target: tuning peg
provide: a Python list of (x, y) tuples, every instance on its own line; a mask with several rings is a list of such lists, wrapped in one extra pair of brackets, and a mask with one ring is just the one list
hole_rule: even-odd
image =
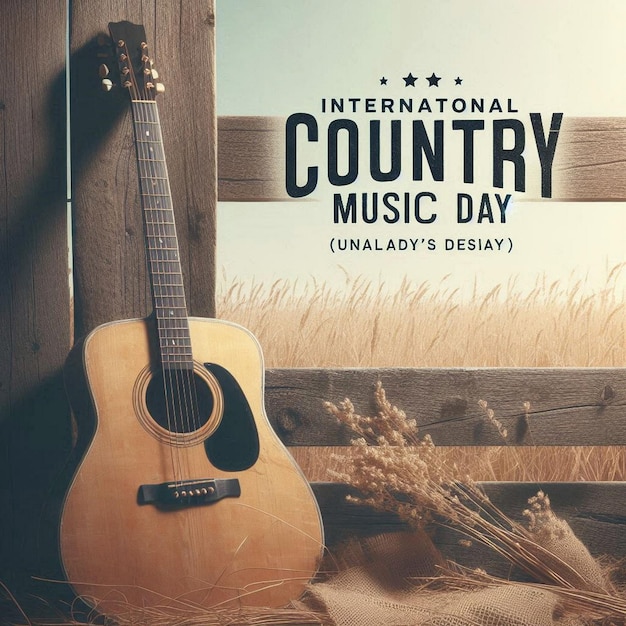
[(165, 91), (165, 85), (162, 83), (157, 83), (156, 82), (155, 87), (156, 94), (163, 94)]
[(150, 70), (151, 78), (156, 81), (157, 79), (158, 81), (159, 75), (157, 71), (158, 70), (152, 69)]
[(113, 84), (111, 80), (106, 78), (101, 81), (102, 89), (107, 92), (111, 91), (113, 87)]
[(99, 67), (99, 74), (100, 78), (105, 78), (109, 75), (110, 71), (106, 64), (101, 64)]

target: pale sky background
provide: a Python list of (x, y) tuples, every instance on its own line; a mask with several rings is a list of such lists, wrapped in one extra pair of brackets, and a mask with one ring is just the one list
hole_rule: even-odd
[[(321, 97), (413, 97), (511, 98), (520, 112), (512, 115), (528, 121), (529, 112), (541, 112), (548, 121), (553, 111), (569, 116), (626, 116), (626, 3), (621, 0), (572, 1), (508, 0), (392, 0), (217, 0), (217, 73), (218, 115), (251, 115), (286, 116), (299, 111), (317, 116), (322, 134), (330, 117), (320, 113)], [(218, 266), (230, 280), (235, 278), (270, 284), (277, 279), (306, 281), (310, 276), (339, 287), (345, 284), (345, 271), (352, 276), (362, 275), (393, 288), (406, 276), (416, 284), (428, 279), (435, 285), (447, 274), (446, 285), (467, 294), (476, 281), (486, 291), (514, 276), (519, 287), (530, 290), (539, 276), (567, 281), (573, 276), (586, 279), (589, 290), (602, 288), (608, 268), (626, 261), (626, 203), (583, 203), (527, 202), (517, 193), (506, 224), (456, 224), (452, 219), (431, 225), (334, 225), (328, 190), (320, 189), (307, 200), (282, 203), (220, 203), (218, 211)], [(512, 238), (513, 253), (410, 252), (330, 253), (330, 238), (365, 238), (374, 239), (432, 237), (442, 244), (444, 237)], [(408, 177), (382, 188), (365, 173), (355, 184), (334, 191), (436, 192), (440, 214), (452, 215), (457, 191), (479, 194), (493, 191), (488, 184), (463, 185), (447, 170), (445, 183), (414, 182)], [(526, 153), (530, 171), (537, 160), (533, 137), (528, 133)], [(490, 134), (485, 133), (478, 151), (483, 159), (491, 159)], [(410, 72), (419, 77), (415, 89), (405, 87), (402, 78)], [(442, 78), (439, 88), (428, 88), (425, 77), (434, 73)], [(447, 117), (433, 114), (422, 117), (430, 131), (432, 120)], [(463, 85), (454, 89), (454, 77), (463, 77)], [(407, 126), (417, 114), (401, 116)], [(378, 82), (383, 75), (390, 81), (384, 89)], [(384, 123), (391, 115), (371, 115)], [(492, 116), (485, 114), (486, 126), (490, 130)], [(512, 183), (497, 193), (513, 192)], [(446, 150), (453, 150), (452, 142), (446, 139)]]

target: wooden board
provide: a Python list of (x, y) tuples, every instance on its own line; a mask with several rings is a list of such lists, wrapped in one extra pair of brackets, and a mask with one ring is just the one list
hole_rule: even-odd
[(66, 191), (65, 52), (65, 1), (5, 0), (0, 25), (0, 190), (0, 374), (0, 496), (2, 511), (0, 518), (0, 579), (17, 590), (29, 581), (24, 572), (32, 570), (43, 557), (36, 540), (42, 524), (42, 506), (59, 467), (59, 450), (63, 451), (69, 442), (69, 417), (60, 376), (61, 367), (71, 343)]
[(218, 121), (218, 196), (220, 201), (265, 201), (289, 199), (285, 192), (284, 179), (284, 119), (276, 117), (239, 117), (219, 116)]
[(626, 118), (564, 118), (554, 163), (554, 185), (553, 200), (591, 201), (626, 201)]
[[(415, 418), (422, 434), (430, 433), (436, 445), (503, 445), (503, 441), (495, 428), (484, 419), (484, 412), (478, 405), (479, 400), (487, 401), (508, 431), (508, 443), (519, 445), (626, 445), (626, 423), (623, 418), (626, 395), (626, 369), (517, 369), (398, 369), (271, 369), (266, 374), (266, 401), (268, 414), (281, 438), (289, 445), (348, 445), (351, 434), (328, 415), (323, 406), (324, 401), (340, 402), (348, 396), (361, 414), (372, 414), (373, 389), (378, 380), (382, 381), (389, 400)], [(527, 420), (523, 406), (526, 401), (531, 403)]]
[(138, 186), (127, 93), (120, 87), (107, 94), (101, 90), (98, 69), (101, 62), (116, 62), (101, 56), (109, 49), (98, 45), (97, 35), (106, 32), (110, 21), (127, 20), (145, 25), (150, 53), (167, 91), (159, 99), (159, 108), (179, 237), (188, 305), (191, 315), (214, 316), (216, 171), (216, 127), (214, 105), (214, 2), (206, 0), (192, 0), (182, 3), (166, 3), (144, 0), (136, 2), (76, 0), (72, 3), (71, 45), (72, 59), (72, 158), (76, 312), (76, 332), (81, 336), (101, 323), (144, 316), (150, 311), (145, 264), (143, 233), (138, 197)]
[[(623, 495), (626, 488), (626, 483), (547, 483), (543, 484), (519, 483), (482, 483), (483, 487), (493, 503), (515, 520), (524, 523), (522, 512), (528, 500), (541, 488), (550, 498), (553, 509), (558, 516), (566, 519), (578, 537), (588, 548), (593, 556), (607, 555), (621, 557), (626, 553), (626, 508)], [(329, 483), (314, 483), (313, 488), (322, 510), (327, 542), (330, 546), (335, 546), (352, 537), (365, 537), (380, 533), (406, 531), (409, 527), (392, 514), (374, 511), (366, 507), (347, 502), (345, 498), (350, 491), (345, 485)], [(475, 543), (469, 549), (458, 544), (461, 535), (453, 530), (438, 528), (434, 537), (437, 545), (447, 557), (470, 567), (480, 567), (495, 575), (508, 576), (508, 563), (500, 559), (490, 550)]]
[[(626, 118), (570, 118), (564, 117), (558, 141), (553, 168), (553, 187), (552, 200), (587, 201), (626, 201)], [(284, 119), (275, 117), (218, 117), (219, 139), (219, 185), (218, 196), (220, 201), (242, 201), (291, 200), (285, 190), (284, 141)], [(532, 190), (527, 199), (539, 199), (539, 190)]]

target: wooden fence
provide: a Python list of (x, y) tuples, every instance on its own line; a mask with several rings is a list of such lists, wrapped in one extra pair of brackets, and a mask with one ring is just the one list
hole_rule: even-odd
[[(261, 118), (224, 118), (217, 121), (214, 106), (214, 8), (212, 0), (186, 0), (180, 3), (162, 3), (155, 0), (72, 0), (70, 7), (73, 273), (69, 290), (66, 197), (66, 148), (65, 1), (4, 0), (0, 73), (0, 183), (4, 192), (0, 198), (0, 451), (2, 515), (0, 519), (0, 579), (21, 596), (41, 592), (31, 576), (59, 578), (54, 526), (60, 500), (56, 489), (72, 447), (74, 433), (61, 378), (62, 365), (73, 340), (103, 322), (147, 315), (149, 308), (141, 223), (128, 109), (119, 94), (100, 91), (98, 69), (103, 51), (98, 36), (110, 21), (125, 19), (145, 24), (157, 68), (167, 81), (167, 93), (159, 102), (191, 315), (214, 316), (216, 200), (282, 200), (281, 121)], [(578, 370), (270, 370), (266, 372), (267, 414), (288, 446), (346, 445), (349, 436), (322, 412), (321, 400), (348, 395), (357, 402), (368, 402), (373, 381), (380, 378), (390, 393), (403, 397), (408, 411), (418, 404), (431, 419), (424, 427), (440, 445), (490, 445), (500, 443), (495, 434), (482, 427), (474, 407), (478, 398), (487, 397), (500, 407), (500, 415), (521, 445), (624, 444), (626, 439), (623, 411), (626, 395), (626, 371), (610, 369)], [(595, 145), (601, 134), (588, 128), (610, 127), (598, 149), (581, 151), (588, 163), (562, 161), (559, 198), (626, 200), (625, 138), (622, 120), (577, 120), (568, 131)], [(624, 489), (622, 484), (560, 484), (549, 487), (553, 501), (567, 513), (592, 551), (626, 555)], [(397, 520), (346, 505), (342, 485), (315, 485), (324, 515), (328, 539), (334, 541), (354, 532), (369, 533), (398, 526)], [(522, 502), (537, 486), (495, 484), (488, 487), (496, 500)], [(536, 442), (529, 441), (522, 426), (519, 402), (529, 399)], [(575, 153), (582, 143), (570, 141)]]

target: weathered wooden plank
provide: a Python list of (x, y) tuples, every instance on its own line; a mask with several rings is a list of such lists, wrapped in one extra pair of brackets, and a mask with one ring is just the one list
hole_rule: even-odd
[(106, 95), (99, 87), (98, 65), (107, 59), (100, 57), (109, 47), (100, 47), (95, 39), (99, 33), (106, 32), (109, 21), (127, 20), (145, 25), (150, 53), (166, 87), (166, 93), (158, 99), (178, 231), (189, 312), (199, 316), (214, 316), (214, 275), (216, 184), (216, 125), (214, 107), (214, 4), (212, 0), (192, 0), (182, 3), (161, 3), (154, 0), (143, 0), (130, 3), (119, 0), (73, 0), (71, 37), (72, 65), (73, 210), (75, 257), (76, 327), (79, 335), (104, 322), (147, 315), (151, 307), (148, 297), (143, 235), (127, 93), (121, 87)]
[[(518, 522), (525, 522), (521, 512), (526, 508), (528, 498), (534, 496), (540, 488), (550, 497), (552, 509), (558, 516), (566, 520), (576, 535), (589, 550), (593, 556), (608, 556), (620, 558), (626, 555), (626, 511), (624, 496), (626, 492), (626, 482), (608, 482), (602, 483), (592, 482), (535, 484), (531, 483), (505, 483), (484, 483), (485, 491), (496, 506)], [(509, 565), (503, 561), (498, 562), (490, 550), (474, 543), (469, 548), (458, 545), (459, 533), (442, 529), (436, 534), (436, 542), (450, 557), (471, 567), (484, 567), (488, 562), (494, 573), (505, 577), (509, 572)]]
[[(421, 434), (429, 433), (437, 445), (502, 445), (503, 441), (496, 428), (485, 419), (479, 400), (487, 401), (508, 431), (508, 443), (519, 445), (626, 445), (626, 421), (623, 416), (626, 399), (626, 369), (505, 369), (272, 369), (266, 373), (266, 403), (268, 414), (281, 438), (289, 445), (348, 445), (351, 434), (327, 414), (323, 406), (324, 401), (338, 402), (349, 396), (361, 414), (372, 410), (374, 384), (381, 380), (390, 400), (417, 420)], [(527, 418), (522, 403), (531, 402)]]
[(626, 118), (564, 118), (554, 163), (554, 181), (553, 199), (560, 200), (589, 201), (626, 201)]
[(284, 177), (284, 119), (276, 117), (237, 117), (219, 116), (218, 121), (218, 195), (220, 201), (264, 201), (289, 199), (285, 192)]
[(0, 578), (15, 589), (21, 586), (39, 559), (37, 540), (43, 503), (60, 463), (59, 451), (66, 450), (69, 440), (69, 416), (60, 375), (62, 365), (71, 343), (66, 194), (65, 85), (65, 1), (4, 0), (0, 25), (0, 232), (0, 476), (0, 500), (3, 504), (0, 519)]
[[(553, 200), (590, 201), (626, 201), (626, 118), (570, 118), (564, 117), (558, 141), (553, 167)], [(284, 119), (272, 117), (219, 117), (218, 194), (220, 201), (247, 201), (290, 200), (285, 190), (284, 135)]]
[[(626, 483), (621, 482), (603, 483), (582, 483), (548, 483), (540, 485), (529, 483), (482, 483), (483, 487), (493, 503), (510, 517), (519, 522), (525, 522), (521, 512), (526, 508), (527, 500), (541, 489), (549, 496), (555, 513), (567, 521), (577, 536), (588, 548), (593, 556), (608, 555), (619, 558), (626, 555), (626, 507), (625, 503)], [(313, 489), (320, 505), (326, 536), (326, 542), (331, 548), (352, 537), (364, 537), (386, 532), (396, 532), (408, 530), (407, 525), (394, 515), (378, 511), (346, 501), (346, 497), (351, 491), (346, 485), (335, 483), (313, 483)], [(434, 536), (435, 543), (447, 557), (470, 567), (481, 567), (491, 573), (503, 576), (509, 576), (509, 565), (488, 549), (474, 542), (470, 548), (459, 545), (458, 540), (463, 537), (453, 530), (438, 528)]]

